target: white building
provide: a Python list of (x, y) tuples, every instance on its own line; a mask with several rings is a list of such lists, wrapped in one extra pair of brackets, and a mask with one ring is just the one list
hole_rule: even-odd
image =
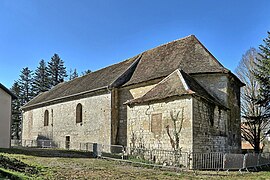
[(12, 99), (14, 99), (17, 97), (11, 93), (7, 88), (0, 83), (0, 148), (8, 148), (10, 147), (11, 131), (11, 105)]

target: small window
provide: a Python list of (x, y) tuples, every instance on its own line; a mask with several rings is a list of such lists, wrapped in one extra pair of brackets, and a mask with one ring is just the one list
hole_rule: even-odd
[(69, 149), (70, 147), (70, 136), (66, 136), (66, 149)]
[(47, 110), (45, 110), (44, 117), (44, 126), (48, 126), (49, 122), (49, 111)]
[(82, 123), (82, 105), (79, 103), (76, 108), (76, 123)]

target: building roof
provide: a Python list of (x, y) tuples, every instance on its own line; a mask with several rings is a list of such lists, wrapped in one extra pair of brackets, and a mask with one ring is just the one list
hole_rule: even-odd
[(144, 52), (142, 57), (133, 75), (126, 85), (134, 84), (162, 77), (165, 77), (177, 69), (181, 69), (190, 74), (195, 73), (227, 73), (230, 71), (224, 67), (218, 61), (200, 42), (193, 34), (184, 38), (173, 41), (168, 43), (149, 50)]
[(137, 56), (124, 61), (110, 66), (88, 74), (81, 77), (76, 78), (70, 81), (64, 82), (57, 85), (50, 90), (40, 94), (30, 101), (25, 105), (21, 108), (23, 109), (34, 106), (38, 104), (56, 100), (56, 99), (63, 98), (78, 94), (85, 92), (94, 91), (98, 89), (104, 89), (106, 88), (122, 75), (129, 67), (131, 67), (134, 62), (136, 62)]
[[(242, 140), (241, 143), (242, 150), (254, 150), (254, 148), (249, 142), (245, 141)], [(263, 149), (263, 143), (260, 143), (260, 149)]]
[[(39, 95), (25, 105), (22, 109), (30, 107), (33, 107), (38, 104), (41, 105), (50, 102), (56, 102), (55, 100), (77, 95), (83, 93), (103, 88), (107, 88), (131, 85), (159, 78), (163, 78), (167, 76), (177, 69), (182, 69), (187, 73), (191, 74), (195, 73), (230, 73), (230, 71), (222, 66), (216, 59), (199, 41), (193, 34), (184, 38), (173, 41), (168, 43), (146, 51), (141, 54), (119, 63), (99, 70), (73, 80), (59, 84), (50, 90)], [(235, 78), (240, 82), (241, 82), (236, 76)]]
[(219, 100), (209, 94), (196, 80), (182, 70), (177, 69), (175, 71), (165, 78), (160, 82), (144, 95), (142, 97), (128, 101), (126, 104), (130, 104), (130, 105), (143, 103), (152, 101), (161, 100), (171, 97), (178, 96), (191, 95), (195, 95), (200, 97), (212, 103), (222, 107), (226, 107), (220, 103)]
[(13, 98), (11, 99), (17, 99), (17, 97), (7, 88), (2, 84), (0, 82), (0, 88), (3, 90)]

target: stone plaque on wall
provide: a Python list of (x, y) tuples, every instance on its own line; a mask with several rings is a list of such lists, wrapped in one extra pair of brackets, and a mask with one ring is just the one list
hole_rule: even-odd
[(161, 135), (162, 131), (162, 113), (158, 113), (160, 114), (152, 114), (151, 121), (151, 132), (153, 132), (155, 136), (157, 135)]

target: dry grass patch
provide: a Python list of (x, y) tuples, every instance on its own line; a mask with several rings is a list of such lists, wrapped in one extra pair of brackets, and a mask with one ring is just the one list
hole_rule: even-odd
[[(246, 173), (241, 174), (238, 172), (231, 172), (199, 171), (192, 171), (178, 172), (166, 170), (161, 170), (156, 168), (136, 167), (133, 165), (126, 163), (115, 161), (100, 159), (96, 159), (85, 156), (83, 156), (83, 152), (78, 152), (81, 157), (74, 158), (68, 157), (72, 155), (76, 156), (76, 152), (72, 152), (68, 155), (64, 152), (65, 156), (61, 157), (61, 150), (57, 150), (58, 157), (53, 155), (54, 152), (46, 149), (41, 150), (39, 149), (37, 154), (36, 149), (32, 149), (33, 153), (32, 154), (26, 149), (24, 154), (21, 150), (8, 150), (0, 149), (0, 154), (6, 157), (13, 158), (32, 167), (38, 169), (33, 179), (38, 179), (36, 178), (45, 179), (246, 179), (270, 179), (270, 173), (264, 171), (260, 172)], [(43, 153), (47, 153), (47, 156), (43, 156)], [(48, 155), (51, 153), (51, 156)]]

